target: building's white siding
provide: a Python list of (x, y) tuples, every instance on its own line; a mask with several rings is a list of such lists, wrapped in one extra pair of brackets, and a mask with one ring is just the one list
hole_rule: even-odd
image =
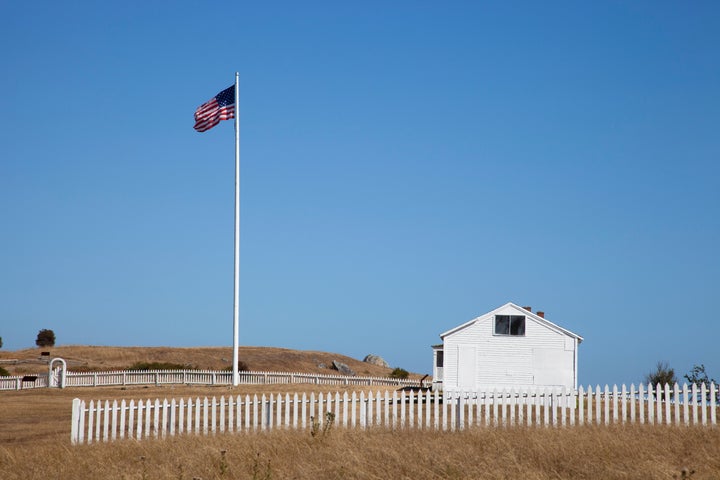
[[(537, 386), (564, 386), (570, 389), (576, 388), (576, 338), (559, 329), (537, 321), (535, 316), (511, 303), (502, 308), (480, 317), (473, 322), (448, 334), (443, 338), (444, 362), (442, 388), (447, 391)], [(494, 319), (496, 315), (513, 315), (524, 314), (526, 318), (525, 336), (506, 336), (494, 335)]]

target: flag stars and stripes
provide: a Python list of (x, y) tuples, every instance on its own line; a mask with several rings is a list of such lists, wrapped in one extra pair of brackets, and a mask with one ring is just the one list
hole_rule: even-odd
[(210, 100), (197, 108), (194, 115), (195, 121), (194, 129), (199, 132), (204, 132), (214, 127), (222, 120), (226, 120), (235, 118), (235, 87), (232, 86), (222, 91)]

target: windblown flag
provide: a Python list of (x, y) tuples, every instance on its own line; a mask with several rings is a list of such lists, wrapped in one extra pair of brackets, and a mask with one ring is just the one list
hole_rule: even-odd
[(195, 121), (194, 129), (201, 133), (214, 127), (222, 120), (234, 119), (235, 115), (235, 86), (231, 86), (218, 94), (210, 100), (197, 108), (194, 115)]

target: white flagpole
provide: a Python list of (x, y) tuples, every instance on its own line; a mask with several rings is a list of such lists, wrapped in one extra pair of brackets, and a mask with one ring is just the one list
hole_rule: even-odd
[(233, 386), (239, 386), (239, 373), (238, 369), (239, 357), (239, 269), (240, 251), (239, 247), (240, 235), (240, 154), (239, 89), (239, 73), (236, 71), (235, 78), (235, 186), (235, 205), (234, 258), (234, 293), (233, 316)]

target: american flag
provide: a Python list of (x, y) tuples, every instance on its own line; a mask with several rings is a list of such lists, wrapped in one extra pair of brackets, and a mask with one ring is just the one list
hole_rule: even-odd
[(194, 115), (195, 121), (194, 129), (201, 133), (214, 127), (222, 120), (234, 119), (235, 115), (235, 86), (232, 86), (222, 91), (210, 100), (197, 108)]

